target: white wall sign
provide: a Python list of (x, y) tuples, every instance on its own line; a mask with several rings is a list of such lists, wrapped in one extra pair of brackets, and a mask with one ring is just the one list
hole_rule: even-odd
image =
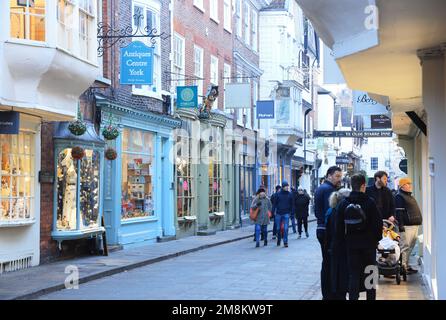
[(371, 98), (367, 92), (359, 91), (353, 91), (353, 97), (354, 115), (371, 115), (388, 114), (388, 110), (387, 107), (379, 103)]
[(231, 84), (229, 83), (225, 85), (225, 109), (232, 109), (251, 108), (251, 83), (233, 83)]

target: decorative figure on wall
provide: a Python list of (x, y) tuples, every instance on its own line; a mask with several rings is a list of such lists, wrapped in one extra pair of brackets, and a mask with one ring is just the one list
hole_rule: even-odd
[(218, 96), (218, 86), (214, 86), (213, 84), (209, 85), (208, 90), (204, 98), (203, 104), (201, 104), (199, 111), (199, 118), (206, 119), (210, 118), (211, 110), (214, 102)]

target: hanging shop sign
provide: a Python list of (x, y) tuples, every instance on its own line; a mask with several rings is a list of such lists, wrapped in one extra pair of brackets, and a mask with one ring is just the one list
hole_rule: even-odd
[(257, 101), (256, 105), (257, 115), (257, 119), (274, 119), (274, 100), (266, 100), (264, 101)]
[(224, 97), (225, 105), (225, 109), (232, 109), (251, 108), (251, 83), (226, 83), (225, 86), (225, 93)]
[(19, 134), (20, 122), (20, 116), (19, 112), (13, 111), (8, 111), (4, 112), (0, 112), (0, 134)]
[(354, 115), (379, 115), (388, 113), (388, 107), (384, 105), (379, 103), (371, 98), (367, 92), (359, 91), (354, 91), (353, 96), (354, 111)]
[(385, 115), (371, 115), (371, 128), (374, 129), (390, 129), (392, 128), (391, 119)]
[(408, 163), (407, 159), (404, 159), (400, 161), (399, 166), (400, 170), (406, 174), (408, 174)]
[(333, 138), (331, 137), (340, 138), (381, 138), (379, 137), (386, 138), (391, 138), (393, 133), (391, 130), (378, 130), (374, 131), (314, 131), (313, 133), (313, 137), (318, 137)]
[(177, 86), (177, 108), (198, 108), (198, 103), (197, 86)]
[(336, 159), (336, 164), (338, 165), (347, 164), (347, 166), (350, 162), (350, 159), (348, 157), (342, 156), (337, 156)]
[(153, 56), (154, 48), (150, 47), (139, 41), (134, 41), (127, 46), (120, 49), (120, 84), (143, 85), (151, 85), (153, 82)]

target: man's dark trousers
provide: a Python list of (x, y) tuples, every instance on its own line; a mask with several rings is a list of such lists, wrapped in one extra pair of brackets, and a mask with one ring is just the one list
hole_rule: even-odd
[[(370, 265), (376, 265), (376, 248), (366, 248), (368, 249), (361, 248), (357, 249), (349, 248), (347, 252), (347, 259), (349, 274), (349, 300), (358, 300), (361, 289), (364, 288), (364, 284), (365, 278), (369, 275), (365, 273), (365, 268)], [(372, 289), (366, 290), (367, 296), (367, 300), (376, 300), (376, 289)]]
[(317, 229), (317, 238), (319, 242), (321, 247), (322, 257), (321, 280), (321, 288), (323, 300), (330, 300), (334, 298), (331, 293), (330, 278), (330, 267), (329, 260), (330, 258), (326, 246), (325, 229)]

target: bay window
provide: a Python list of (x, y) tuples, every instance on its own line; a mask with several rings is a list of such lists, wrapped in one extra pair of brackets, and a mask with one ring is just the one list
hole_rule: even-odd
[(46, 0), (10, 0), (10, 34), (11, 38), (38, 41), (45, 41), (46, 39), (45, 33), (46, 27)]

